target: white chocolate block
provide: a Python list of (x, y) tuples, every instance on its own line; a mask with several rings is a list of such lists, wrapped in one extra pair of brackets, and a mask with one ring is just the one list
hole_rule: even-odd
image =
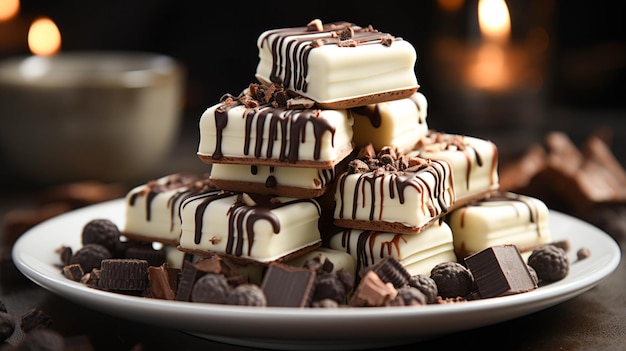
[(379, 169), (363, 173), (354, 173), (344, 172), (338, 176), (335, 192), (335, 198), (334, 223), (341, 227), (360, 229), (381, 230), (397, 233), (416, 233), (447, 213), (448, 209), (455, 201), (454, 187), (449, 164), (443, 161), (431, 160), (423, 160), (423, 167), (415, 171), (390, 171)]
[(320, 216), (320, 206), (314, 199), (302, 199), (239, 194), (221, 191), (211, 191), (187, 199), (181, 206), (182, 230), (178, 249), (183, 251), (200, 255), (210, 253), (225, 254), (230, 258), (265, 263), (287, 259), (314, 249), (322, 243), (317, 223)]
[(416, 156), (424, 158), (445, 161), (449, 163), (453, 173), (456, 207), (475, 199), (483, 197), (488, 193), (496, 191), (499, 186), (498, 169), (498, 151), (496, 146), (493, 142), (475, 137), (443, 133), (433, 131), (420, 139), (413, 151), (409, 152), (406, 156)]
[(223, 164), (216, 163), (211, 166), (210, 179), (217, 188), (234, 191), (247, 192), (280, 196), (286, 196), (302, 198), (311, 198), (318, 197), (324, 194), (329, 186), (335, 178), (335, 169), (325, 169), (294, 167), (251, 165)]
[(402, 264), (412, 275), (421, 274), (429, 275), (433, 267), (439, 263), (457, 260), (454, 250), (452, 232), (449, 226), (444, 222), (436, 222), (418, 234), (402, 234), (368, 230), (347, 229), (334, 235), (328, 243), (331, 248), (349, 253), (357, 262), (357, 273), (362, 269), (376, 264), (387, 256), (392, 256)]
[(171, 245), (177, 245), (180, 232), (180, 218), (179, 207), (186, 198), (201, 192), (208, 188), (209, 175), (183, 174), (171, 174), (149, 182), (131, 189), (126, 195), (125, 208), (125, 224), (121, 231), (130, 238), (138, 240), (162, 242)]
[[(265, 31), (258, 37), (259, 61), (256, 72), (257, 79), (265, 84), (277, 83), (292, 91), (316, 101), (322, 106), (342, 103), (332, 108), (344, 108), (408, 97), (419, 88), (414, 68), (417, 57), (414, 47), (407, 41), (376, 30), (369, 27), (363, 28), (347, 22), (324, 24), (322, 30), (310, 30), (305, 27), (284, 28)], [(341, 35), (350, 32), (351, 27), (353, 34)]]
[(429, 130), (426, 122), (427, 112), (427, 101), (423, 93), (417, 92), (409, 98), (390, 101), (354, 108), (350, 110), (354, 118), (353, 133), (353, 138), (356, 147), (361, 147), (371, 143), (376, 150), (389, 146), (396, 147), (400, 152), (405, 153), (412, 150), (420, 138), (428, 134)]
[(324, 168), (330, 169), (353, 150), (352, 135), (353, 119), (346, 110), (290, 109), (280, 107), (276, 109), (270, 105), (262, 105), (256, 108), (249, 108), (242, 104), (221, 102), (208, 108), (202, 115), (199, 123), (200, 137), (198, 156), (206, 163), (222, 163)]
[(320, 247), (312, 251), (288, 261), (284, 262), (285, 264), (298, 267), (302, 267), (305, 262), (318, 256), (319, 255), (321, 259), (321, 263), (327, 259), (333, 263), (333, 271), (343, 269), (349, 273), (354, 277), (356, 277), (356, 261), (354, 257), (341, 248), (341, 250), (324, 247)]
[(461, 259), (491, 246), (510, 244), (516, 245), (522, 253), (528, 252), (540, 245), (549, 243), (551, 239), (548, 223), (549, 211), (545, 203), (538, 199), (533, 197), (507, 192), (503, 192), (482, 200), (468, 204), (451, 212), (448, 221), (453, 233), (455, 250)]

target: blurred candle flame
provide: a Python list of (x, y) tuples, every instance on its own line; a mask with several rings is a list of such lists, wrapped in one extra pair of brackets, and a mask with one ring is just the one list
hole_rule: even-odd
[(473, 57), (473, 61), (468, 68), (467, 78), (472, 86), (488, 90), (497, 91), (505, 89), (511, 84), (510, 59), (509, 54), (506, 49), (510, 36), (510, 17), (507, 5), (503, 0), (479, 0), (478, 7), (478, 13), (479, 25), (483, 41)]
[(28, 35), (28, 45), (31, 52), (36, 55), (49, 56), (56, 54), (61, 49), (61, 35), (59, 30), (55, 23), (51, 19), (44, 17), (35, 20), (30, 27)]
[(482, 35), (486, 40), (503, 44), (508, 42), (510, 35), (511, 27), (509, 11), (507, 6), (504, 0), (479, 0), (478, 7), (478, 15), (480, 31)]
[(20, 8), (20, 4), (19, 0), (0, 0), (0, 22), (9, 20), (17, 16)]

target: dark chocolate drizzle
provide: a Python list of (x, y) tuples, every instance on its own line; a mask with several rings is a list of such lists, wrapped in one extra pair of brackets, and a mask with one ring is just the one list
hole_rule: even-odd
[(357, 259), (356, 272), (360, 272), (362, 268), (372, 265), (376, 257), (381, 259), (387, 256), (393, 256), (393, 252), (398, 258), (400, 255), (400, 241), (406, 241), (401, 234), (396, 234), (390, 241), (381, 243), (379, 252), (375, 252), (375, 243), (376, 239), (381, 233), (380, 231), (368, 230), (360, 231), (347, 228), (342, 231), (341, 244), (342, 248), (345, 249), (348, 254), (351, 254), (351, 249), (350, 244), (352, 235), (358, 233), (356, 249), (356, 255)]
[[(258, 108), (246, 110), (243, 116), (245, 120), (244, 145), (243, 154), (248, 155), (252, 154), (257, 158), (277, 158), (282, 162), (296, 163), (299, 159), (300, 143), (306, 142), (307, 125), (311, 124), (315, 140), (313, 159), (319, 160), (321, 153), (321, 140), (325, 133), (331, 133), (331, 142), (334, 147), (335, 127), (320, 115), (321, 111), (316, 109), (289, 109), (281, 107), (275, 108), (269, 105), (264, 105)], [(223, 157), (221, 150), (223, 129), (227, 124), (227, 111), (240, 104), (224, 104), (215, 110), (216, 144), (212, 158), (218, 160)], [(280, 142), (278, 155), (274, 154), (274, 142)], [(266, 154), (262, 155), (263, 145), (267, 141)], [(262, 137), (268, 127), (268, 136), (266, 140)], [(253, 134), (256, 139), (253, 148), (252, 143)]]
[[(271, 225), (275, 234), (279, 233), (281, 229), (280, 222), (278, 218), (272, 211), (278, 208), (298, 203), (310, 202), (316, 205), (318, 214), (322, 212), (319, 205), (314, 199), (294, 199), (279, 201), (274, 197), (255, 194), (250, 194), (256, 204), (252, 205), (246, 204), (241, 198), (242, 194), (239, 194), (237, 199), (229, 210), (228, 215), (228, 234), (225, 252), (227, 254), (238, 256), (246, 255), (250, 256), (254, 241), (255, 232), (254, 225), (258, 220), (267, 220)], [(197, 245), (202, 242), (203, 226), (203, 218), (210, 203), (216, 200), (236, 195), (236, 193), (223, 191), (213, 191), (190, 198), (183, 204), (183, 208), (192, 202), (200, 201), (196, 208), (195, 217), (195, 222), (194, 243)], [(244, 247), (244, 238), (247, 239), (247, 247)]]
[[(420, 195), (421, 193), (422, 200), (429, 198), (438, 203), (439, 209), (433, 207), (421, 208), (424, 213), (428, 212), (431, 216), (435, 216), (441, 213), (447, 213), (448, 209), (448, 202), (445, 198), (446, 194), (446, 184), (445, 180), (449, 177), (447, 165), (443, 161), (433, 160), (429, 160), (430, 164), (423, 168), (415, 172), (403, 171), (381, 171), (367, 172), (358, 174), (358, 179), (354, 188), (351, 218), (355, 220), (358, 207), (366, 207), (365, 195), (367, 186), (371, 194), (369, 220), (381, 220), (384, 206), (382, 202), (386, 191), (392, 199), (398, 196), (398, 200), (402, 205), (405, 201), (405, 188), (410, 187), (415, 188)], [(377, 179), (380, 179), (380, 187), (379, 191), (382, 197), (380, 206), (381, 212), (376, 216), (374, 212), (375, 208), (376, 198), (375, 183)], [(340, 175), (338, 187), (341, 199), (345, 198), (345, 183), (348, 173), (343, 173)], [(431, 173), (436, 180), (436, 184), (433, 188), (423, 180), (421, 176), (424, 173)], [(383, 189), (383, 182), (385, 177), (390, 177), (387, 190)], [(339, 204), (340, 208), (339, 213), (339, 218), (344, 218), (344, 206)], [(442, 167), (436, 167), (432, 164), (438, 164)]]
[[(441, 150), (449, 150), (454, 147), (459, 151), (463, 153), (466, 159), (467, 164), (465, 177), (466, 189), (469, 189), (470, 185), (471, 173), (473, 165), (473, 159), (475, 159), (477, 167), (483, 167), (483, 157), (474, 146), (461, 135), (449, 135), (437, 132), (431, 132), (430, 134), (420, 140), (418, 146), (427, 150), (430, 145), (437, 144), (443, 145)], [(492, 145), (493, 151), (493, 156), (491, 164), (491, 176), (490, 181), (491, 185), (495, 185), (497, 183), (497, 179), (495, 175), (497, 164), (498, 153), (495, 145)]]
[[(467, 206), (459, 210), (463, 212), (461, 212), (460, 224), (462, 228), (465, 224), (465, 213), (470, 206), (481, 206), (487, 203), (502, 201), (510, 201), (522, 203), (528, 208), (529, 218), (529, 222), (535, 224), (538, 236), (542, 235), (541, 228), (538, 224), (539, 218), (539, 209), (533, 201), (526, 197), (519, 194), (507, 192), (498, 192), (490, 196), (471, 203)], [(518, 218), (521, 215), (518, 210), (517, 212), (516, 210)], [(512, 205), (511, 205), (514, 209), (518, 209)]]
[(184, 174), (171, 174), (162, 182), (157, 180), (148, 182), (145, 188), (133, 193), (129, 197), (128, 202), (129, 206), (134, 206), (138, 197), (142, 196), (146, 196), (145, 211), (145, 218), (149, 223), (152, 219), (152, 205), (155, 198), (164, 192), (176, 189), (176, 192), (170, 196), (167, 201), (167, 205), (170, 210), (170, 231), (173, 230), (175, 219), (180, 220), (180, 208), (175, 204), (181, 203), (188, 198), (204, 191), (210, 187), (208, 176), (204, 175)]
[[(339, 33), (347, 27), (351, 26), (355, 35), (350, 39), (355, 45), (376, 44), (383, 45), (383, 40), (392, 36), (387, 33), (382, 33), (370, 26), (363, 28), (347, 22), (337, 22), (323, 25), (322, 31), (311, 31), (305, 26), (301, 27), (285, 28), (267, 31), (259, 42), (260, 48), (268, 45), (272, 54), (272, 68), (269, 78), (271, 82), (280, 84), (289, 89), (306, 92), (308, 83), (307, 79), (309, 67), (308, 60), (309, 53), (317, 47), (311, 44), (314, 40), (317, 44), (330, 45), (338, 45), (341, 41)], [(395, 36), (394, 40), (402, 40)]]

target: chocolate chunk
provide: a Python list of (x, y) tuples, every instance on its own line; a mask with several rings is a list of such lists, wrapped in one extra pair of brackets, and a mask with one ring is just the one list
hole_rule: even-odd
[(564, 250), (554, 245), (548, 244), (535, 249), (528, 258), (528, 263), (536, 272), (539, 280), (550, 282), (561, 280), (569, 273), (569, 260)]
[(67, 246), (63, 246), (56, 250), (59, 255), (59, 258), (62, 264), (64, 265), (68, 265), (71, 263), (69, 263), (73, 254), (73, 251), (71, 247)]
[(428, 304), (433, 304), (437, 302), (438, 291), (436, 282), (433, 279), (426, 275), (421, 274), (417, 274), (412, 276), (409, 280), (408, 285), (418, 289), (426, 296)]
[(32, 330), (36, 328), (49, 328), (52, 322), (49, 316), (39, 309), (33, 308), (24, 313), (21, 317), (20, 322), (20, 326), (23, 331), (27, 333)]
[(106, 259), (110, 259), (112, 256), (109, 250), (105, 247), (99, 244), (91, 243), (83, 246), (74, 253), (70, 259), (69, 264), (80, 264), (84, 272), (88, 272), (95, 268), (100, 268), (102, 260)]
[(474, 284), (474, 280), (470, 271), (458, 262), (443, 262), (438, 264), (431, 270), (430, 277), (436, 283), (439, 295), (443, 298), (465, 297), (473, 290)]
[(208, 273), (197, 279), (194, 284), (191, 295), (191, 301), (194, 302), (209, 303), (222, 304), (226, 303), (227, 298), (232, 289), (227, 280), (222, 274)]
[(386, 256), (379, 262), (370, 268), (372, 270), (380, 277), (383, 282), (390, 282), (397, 289), (406, 285), (408, 282), (411, 276), (404, 266), (392, 256)]
[(289, 266), (278, 263), (271, 263), (268, 267), (261, 284), (261, 288), (266, 296), (268, 306), (303, 307), (308, 307), (311, 301), (316, 274), (316, 272), (309, 269)]
[(168, 269), (167, 264), (163, 264), (159, 267), (151, 266), (148, 269), (150, 297), (168, 300), (175, 300), (175, 294), (174, 290), (171, 285), (170, 275)]
[(83, 227), (82, 236), (82, 245), (91, 244), (99, 244), (107, 248), (112, 253), (116, 252), (119, 244), (120, 232), (116, 224), (108, 219), (92, 219)]
[(380, 307), (385, 306), (394, 298), (395, 298), (398, 293), (391, 282), (384, 282), (373, 270), (367, 270), (361, 279), (354, 293), (347, 304), (352, 307)]
[(101, 266), (99, 286), (104, 289), (112, 290), (131, 291), (141, 291), (149, 287), (148, 268), (148, 262), (145, 260), (129, 259), (103, 259)]
[(392, 299), (388, 303), (389, 306), (421, 306), (427, 304), (427, 297), (419, 289), (409, 286), (404, 286), (397, 290), (398, 294)]
[(64, 266), (62, 271), (64, 276), (69, 279), (75, 281), (81, 281), (82, 278), (84, 274), (84, 272), (82, 269), (80, 264), (72, 264)]
[(255, 306), (259, 307), (268, 306), (268, 302), (263, 290), (257, 285), (253, 284), (246, 283), (238, 286), (231, 291), (226, 300), (226, 304), (233, 305), (251, 306)]
[(13, 333), (15, 329), (15, 321), (12, 315), (6, 312), (0, 312), (0, 342), (2, 342), (9, 338)]
[(204, 274), (198, 270), (194, 264), (190, 261), (185, 260), (182, 267), (181, 276), (176, 293), (175, 300), (182, 301), (191, 301), (191, 296), (193, 287), (198, 277)]
[(487, 248), (469, 256), (464, 259), (465, 263), (472, 274), (481, 297), (486, 298), (516, 294), (533, 290), (537, 288), (537, 285), (533, 279), (518, 249), (515, 245), (500, 245)]

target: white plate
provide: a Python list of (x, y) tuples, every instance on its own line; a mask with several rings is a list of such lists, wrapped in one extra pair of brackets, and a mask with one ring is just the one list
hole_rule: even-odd
[[(568, 300), (590, 289), (615, 270), (620, 260), (620, 249), (611, 237), (587, 223), (558, 212), (550, 211), (550, 227), (554, 240), (568, 239), (571, 245), (570, 255), (571, 271), (565, 279), (530, 292), (516, 295), (455, 304), (414, 307), (314, 309), (248, 307), (205, 304), (135, 297), (101, 291), (67, 279), (61, 273), (59, 257), (55, 250), (62, 245), (70, 246), (75, 250), (81, 247), (80, 232), (85, 223), (94, 218), (109, 218), (121, 227), (124, 220), (124, 200), (114, 200), (67, 213), (43, 222), (22, 235), (15, 244), (12, 253), (15, 264), (22, 273), (39, 285), (68, 299), (106, 313), (128, 319), (177, 329), (218, 341), (245, 346), (287, 349), (361, 349), (404, 344), (458, 331), (475, 328), (523, 316)], [(591, 256), (576, 262), (576, 250), (582, 247), (590, 248)]]

